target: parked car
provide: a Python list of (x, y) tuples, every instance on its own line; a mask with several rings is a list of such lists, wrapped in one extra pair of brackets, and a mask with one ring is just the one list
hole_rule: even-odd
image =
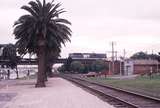
[(88, 77), (96, 77), (97, 75), (97, 73), (95, 72), (89, 72), (85, 75)]

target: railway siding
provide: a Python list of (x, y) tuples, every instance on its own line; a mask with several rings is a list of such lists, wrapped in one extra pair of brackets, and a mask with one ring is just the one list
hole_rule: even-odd
[[(130, 108), (160, 108), (160, 99), (144, 95), (136, 93), (121, 89), (114, 87), (103, 85), (99, 83), (91, 81), (85, 80), (80, 78), (68, 76), (63, 76), (63, 78), (65, 78), (75, 83), (80, 85), (93, 91), (98, 94), (99, 94), (104, 97), (107, 98), (112, 98), (111, 104), (112, 102), (114, 106), (118, 108), (127, 108), (125, 107)], [(115, 103), (113, 101), (114, 99)], [(122, 104), (123, 105), (121, 105), (118, 104)], [(120, 105), (119, 106), (118, 106), (116, 105)], [(116, 102), (117, 104), (115, 104)]]

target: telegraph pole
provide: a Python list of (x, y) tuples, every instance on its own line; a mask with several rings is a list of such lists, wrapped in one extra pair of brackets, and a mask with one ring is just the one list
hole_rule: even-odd
[(122, 76), (122, 62), (124, 62), (126, 54), (126, 50), (124, 48), (123, 52), (123, 56), (121, 57), (120, 58), (120, 76)]
[(111, 43), (112, 49), (112, 73), (114, 73), (114, 56), (115, 58), (114, 53), (115, 53), (114, 48), (115, 43), (113, 42)]
[(126, 51), (124, 48), (123, 53), (123, 59), (125, 59)]
[(116, 43), (112, 41), (111, 44), (111, 46), (112, 50), (110, 51), (106, 51), (109, 53), (111, 53), (111, 64), (109, 61), (109, 72), (114, 73), (115, 70), (114, 69), (115, 65), (114, 67), (115, 63), (114, 65), (115, 58), (115, 56), (117, 61), (117, 53), (119, 52), (115, 51), (114, 47)]

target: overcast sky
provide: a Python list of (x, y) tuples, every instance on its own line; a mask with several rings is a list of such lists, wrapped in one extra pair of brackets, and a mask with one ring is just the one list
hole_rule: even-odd
[[(122, 55), (123, 49), (125, 49), (127, 53), (127, 57), (138, 51), (144, 51), (149, 53), (154, 52), (159, 52), (160, 46), (160, 0), (57, 0), (57, 2), (62, 2), (62, 6), (67, 12), (60, 16), (68, 19), (72, 24), (71, 28), (72, 30), (72, 34), (71, 43), (67, 43), (65, 48), (64, 46), (61, 53), (62, 57), (67, 57), (68, 53), (79, 52), (95, 52), (106, 53), (107, 51), (111, 51), (111, 42), (113, 41), (116, 43), (114, 48), (118, 51), (118, 55)], [(21, 15), (25, 14), (25, 11), (21, 10), (20, 7), (25, 4), (26, 4), (31, 0), (1, 0), (0, 3), (0, 43), (15, 43), (14, 37), (12, 33), (13, 29), (13, 24)]]

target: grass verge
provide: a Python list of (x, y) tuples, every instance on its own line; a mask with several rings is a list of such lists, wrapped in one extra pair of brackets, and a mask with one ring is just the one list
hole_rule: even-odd
[(101, 77), (93, 78), (88, 78), (86, 79), (97, 81), (95, 82), (100, 82), (100, 83), (109, 85), (123, 89), (139, 93), (146, 95), (152, 96), (158, 98), (160, 98), (160, 76), (156, 76), (158, 75), (154, 76), (151, 78), (147, 76), (139, 77), (138, 77), (134, 79), (121, 79), (105, 78), (99, 78)]

